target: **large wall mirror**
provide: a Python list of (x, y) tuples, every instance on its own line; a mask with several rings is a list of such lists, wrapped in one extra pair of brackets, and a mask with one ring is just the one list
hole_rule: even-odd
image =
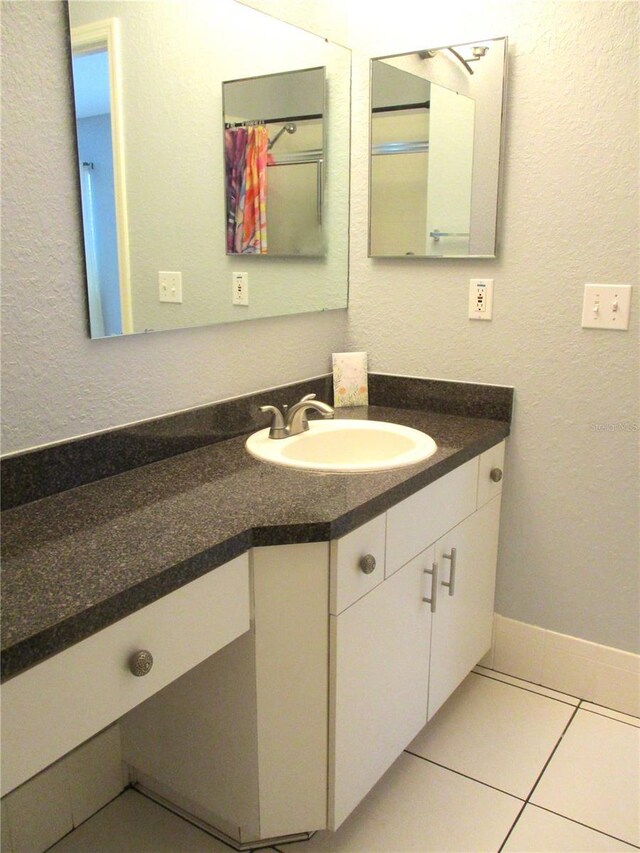
[[(69, 15), (91, 336), (97, 338), (347, 307), (348, 279), (349, 147), (351, 51), (231, 0), (156, 0), (149, 2), (106, 0), (69, 0)], [(228, 249), (229, 217), (225, 179), (225, 143), (233, 126), (266, 127), (271, 210), (266, 210), (266, 251), (255, 251), (255, 243)], [(243, 272), (249, 299), (235, 300), (237, 272)], [(243, 92), (233, 91), (235, 82), (246, 84)]]
[(369, 255), (373, 257), (496, 257), (497, 227), (508, 45), (506, 37), (496, 39), (373, 59), (371, 63), (371, 119)]

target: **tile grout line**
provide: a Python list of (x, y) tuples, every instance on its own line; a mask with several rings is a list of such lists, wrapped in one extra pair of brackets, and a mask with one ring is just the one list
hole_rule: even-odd
[(580, 700), (578, 704), (575, 708), (550, 754), (527, 797), (526, 803), (529, 803), (541, 779), (557, 750), (579, 710), (583, 700)]
[(497, 853), (501, 853), (524, 811), (527, 805), (531, 804), (531, 798), (545, 772), (576, 715), (582, 703), (580, 699), (578, 704), (575, 708), (545, 763), (526, 799), (521, 810), (510, 828)]
[[(579, 709), (585, 712), (593, 714), (601, 717), (636, 729), (640, 728), (640, 718), (638, 723), (632, 722), (628, 722), (598, 711), (595, 711), (589, 708), (582, 707)], [(617, 712), (613, 709), (606, 709), (613, 712), (623, 714), (623, 712)], [(631, 717), (632, 715), (625, 715)], [(585, 699), (580, 701), (586, 701)]]
[(514, 829), (521, 817), (528, 803), (525, 801), (508, 831), (503, 841), (498, 849), (497, 853), (501, 853), (505, 846)]
[(566, 816), (547, 807), (531, 803), (527, 803), (524, 805), (530, 805), (534, 808), (537, 808), (583, 827), (591, 831), (628, 845), (634, 849), (640, 849), (640, 846), (637, 845), (625, 839), (599, 829), (572, 818)]
[[(471, 673), (509, 686), (514, 687), (539, 696), (573, 707), (577, 707), (583, 700), (570, 694), (563, 694), (576, 700), (577, 704), (573, 702), (552, 696), (532, 688), (539, 686), (543, 689), (552, 690), (552, 688), (545, 688), (544, 685), (536, 685), (534, 682), (525, 682), (532, 685), (532, 687), (525, 687), (519, 684), (514, 684), (503, 680), (489, 674), (478, 672), (472, 669)], [(516, 678), (515, 676), (511, 676), (506, 673), (498, 673), (506, 676), (510, 678)], [(559, 693), (562, 691), (553, 691)]]
[(476, 778), (457, 770), (451, 768), (413, 752), (406, 748), (403, 752), (425, 762), (446, 770), (471, 781), (475, 783), (491, 789), (517, 800), (526, 805), (526, 801), (521, 797)]
[[(506, 672), (477, 664), (471, 671), (472, 673), (519, 688), (574, 707), (574, 703), (568, 700), (573, 699), (578, 703), (587, 703), (603, 709), (602, 712), (591, 708), (582, 708), (582, 710), (612, 719), (633, 726), (640, 727), (640, 715), (634, 714), (601, 704), (591, 699), (576, 696), (554, 688), (548, 687), (543, 684), (523, 679)], [(531, 687), (523, 686), (523, 684), (515, 684), (497, 677), (499, 675), (531, 685)], [(629, 717), (638, 721), (630, 723), (609, 715), (616, 714)], [(543, 689), (567, 697), (567, 700), (542, 692)], [(477, 668), (486, 670), (486, 672), (478, 672)], [(606, 711), (611, 714), (603, 713)]]

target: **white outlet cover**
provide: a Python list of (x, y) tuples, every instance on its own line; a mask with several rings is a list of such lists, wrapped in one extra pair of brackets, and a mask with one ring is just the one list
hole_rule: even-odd
[(494, 279), (470, 279), (469, 284), (468, 317), (474, 320), (492, 320), (493, 291)]
[(583, 301), (582, 328), (599, 328), (613, 330), (628, 330), (629, 324), (631, 293), (631, 285), (609, 284), (585, 284)]
[(249, 291), (248, 272), (232, 272), (232, 279), (233, 288), (232, 293), (232, 302), (234, 305), (247, 306), (249, 305)]

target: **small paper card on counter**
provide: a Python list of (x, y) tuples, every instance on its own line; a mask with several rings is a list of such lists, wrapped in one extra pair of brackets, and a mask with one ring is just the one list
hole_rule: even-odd
[(334, 407), (368, 406), (367, 359), (367, 352), (348, 352), (346, 353), (334, 353), (332, 357), (334, 394)]

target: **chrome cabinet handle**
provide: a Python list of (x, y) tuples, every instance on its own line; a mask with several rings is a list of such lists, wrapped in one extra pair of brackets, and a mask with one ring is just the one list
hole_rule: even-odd
[(497, 483), (501, 481), (503, 474), (502, 469), (495, 467), (490, 472), (490, 478), (493, 482)]
[(132, 655), (129, 660), (129, 669), (134, 676), (141, 677), (147, 675), (153, 666), (153, 656), (148, 650), (139, 650)]
[(375, 570), (376, 566), (376, 561), (374, 555), (368, 554), (361, 558), (359, 562), (359, 566), (361, 570), (364, 574), (371, 574)]
[(451, 561), (450, 573), (448, 582), (442, 580), (442, 585), (449, 588), (449, 595), (454, 596), (455, 585), (456, 565), (456, 559), (457, 553), (455, 547), (451, 547), (450, 553), (442, 555), (443, 559), (447, 559)]
[(432, 613), (436, 612), (438, 580), (438, 574), (439, 570), (437, 562), (434, 562), (431, 569), (424, 568), (424, 573), (431, 575), (431, 598), (423, 597), (423, 602), (430, 604), (430, 609)]

